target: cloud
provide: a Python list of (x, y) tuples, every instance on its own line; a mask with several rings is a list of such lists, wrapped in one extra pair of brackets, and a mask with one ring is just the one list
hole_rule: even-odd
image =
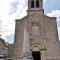
[[(0, 35), (3, 35), (1, 37), (6, 41), (10, 43), (12, 43), (12, 39), (13, 40), (12, 38), (10, 42), (10, 39), (8, 39), (8, 37), (12, 37), (11, 38), (14, 37), (15, 25), (15, 19), (20, 19), (28, 14), (26, 13), (28, 2), (27, 0), (0, 0)], [(47, 0), (44, 0), (44, 4), (46, 1)]]
[(53, 17), (60, 17), (60, 10), (52, 10), (52, 12), (47, 14), (48, 16)]
[[(13, 43), (14, 34), (15, 26), (15, 19), (19, 18), (20, 19), (26, 15), (27, 6), (26, 2), (27, 4), (27, 0), (26, 1), (25, 3), (25, 0), (1, 0), (0, 3), (0, 35), (3, 35), (1, 37), (6, 41), (10, 43)], [(8, 37), (11, 38), (13, 39), (8, 39)], [(23, 10), (23, 8), (24, 8), (24, 9)]]
[(60, 21), (60, 10), (52, 10), (52, 12), (47, 14), (47, 16), (53, 17), (57, 17), (57, 21)]
[(11, 3), (11, 12), (9, 13), (15, 13), (17, 11), (19, 3), (18, 5), (18, 1), (15, 1)]
[(9, 35), (4, 36), (8, 39), (9, 43), (10, 43), (14, 42), (14, 37), (13, 36), (15, 35), (11, 34)]
[(43, 0), (43, 3), (47, 2), (45, 1), (47, 0)]

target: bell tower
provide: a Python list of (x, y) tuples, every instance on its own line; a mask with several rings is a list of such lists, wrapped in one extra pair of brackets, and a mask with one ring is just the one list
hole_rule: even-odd
[(29, 38), (30, 48), (32, 55), (33, 59), (36, 60), (46, 60), (46, 48), (45, 50), (46, 41), (45, 32), (45, 28), (44, 23), (45, 25), (44, 18), (44, 13), (43, 4), (43, 0), (28, 0), (28, 4), (27, 17), (27, 29), (29, 33)]
[[(28, 35), (35, 38), (38, 37), (43, 37), (44, 35), (44, 18), (43, 20), (44, 13), (43, 4), (43, 0), (28, 0), (28, 4), (27, 17), (28, 15), (27, 19), (28, 17), (27, 24), (28, 24), (27, 28), (29, 32), (30, 35)], [(42, 22), (42, 23), (41, 24), (41, 22)]]
[(34, 9), (43, 9), (43, 0), (28, 0), (28, 8), (29, 10)]

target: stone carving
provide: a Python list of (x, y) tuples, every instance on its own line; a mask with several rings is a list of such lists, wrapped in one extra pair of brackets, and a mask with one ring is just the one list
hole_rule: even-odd
[(39, 18), (39, 14), (38, 13), (35, 13), (31, 16), (35, 19), (36, 18)]

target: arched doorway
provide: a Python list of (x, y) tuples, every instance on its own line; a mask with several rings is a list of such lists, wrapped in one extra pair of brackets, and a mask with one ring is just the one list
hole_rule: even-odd
[(34, 45), (34, 47), (32, 49), (32, 54), (33, 60), (41, 60), (41, 56), (40, 49), (38, 45)]
[(41, 55), (40, 51), (32, 51), (32, 55), (34, 60), (41, 60)]
[(32, 42), (31, 47), (31, 49), (33, 60), (47, 60), (46, 55), (46, 49), (45, 49), (43, 44), (40, 42)]

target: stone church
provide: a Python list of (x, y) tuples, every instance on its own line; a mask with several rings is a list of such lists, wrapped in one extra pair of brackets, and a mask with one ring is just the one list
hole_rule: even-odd
[(16, 21), (15, 32), (15, 37), (14, 42), (11, 46), (11, 43), (8, 48), (8, 55), (6, 59), (9, 60), (60, 60), (60, 41), (59, 43), (57, 28), (56, 17), (49, 17), (45, 15), (44, 14), (43, 4), (43, 0), (28, 0), (28, 5), (27, 16), (25, 16), (25, 17), (21, 19), (17, 19)]

